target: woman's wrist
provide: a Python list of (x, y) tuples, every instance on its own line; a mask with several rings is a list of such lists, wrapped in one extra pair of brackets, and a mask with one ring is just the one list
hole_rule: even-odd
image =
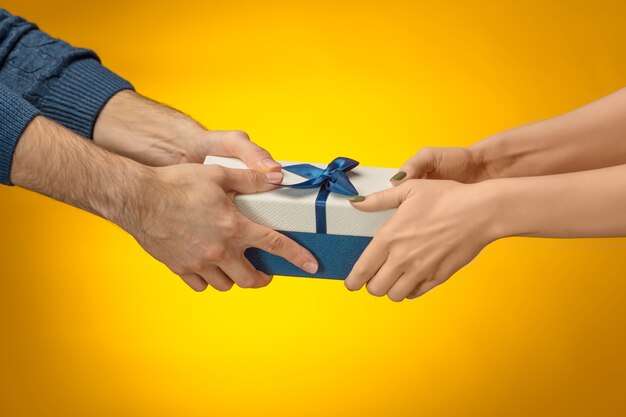
[(519, 128), (506, 131), (500, 132), (482, 140), (468, 147), (474, 159), (479, 166), (482, 173), (482, 180), (503, 178), (520, 175), (515, 175), (513, 168), (527, 152), (518, 149), (523, 142), (516, 139), (520, 137)]
[(468, 186), (473, 187), (472, 194), (476, 195), (480, 200), (480, 209), (478, 215), (488, 219), (485, 223), (485, 233), (488, 241), (493, 241), (507, 237), (525, 234), (523, 227), (519, 222), (514, 213), (524, 209), (521, 205), (519, 192), (516, 186), (519, 179), (511, 178), (504, 178), (500, 179), (493, 179), (474, 184)]

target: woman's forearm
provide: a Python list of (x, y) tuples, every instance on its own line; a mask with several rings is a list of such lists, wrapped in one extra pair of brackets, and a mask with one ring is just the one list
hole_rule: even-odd
[(546, 175), (594, 169), (617, 165), (626, 164), (626, 88), (580, 108), (560, 116), (503, 132), (476, 143), (470, 147), (471, 152), (481, 161), (488, 176), (494, 178)]
[(609, 237), (626, 236), (626, 164), (602, 169), (546, 176), (498, 179), (472, 185), (481, 189), (476, 192), (484, 192), (492, 203), (495, 238), (511, 236), (558, 237), (568, 238), (581, 237)]

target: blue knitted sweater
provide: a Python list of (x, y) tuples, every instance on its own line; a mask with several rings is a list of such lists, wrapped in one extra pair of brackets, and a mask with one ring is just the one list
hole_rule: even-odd
[(76, 48), (61, 40), (53, 38), (41, 31), (33, 24), (11, 14), (4, 9), (0, 9), (0, 183), (10, 185), (10, 173), (12, 158), (19, 139), (26, 127), (35, 116), (42, 114), (87, 138), (92, 138), (94, 125), (98, 114), (110, 98), (119, 91), (133, 88), (131, 84), (102, 66), (95, 52), (86, 49)]

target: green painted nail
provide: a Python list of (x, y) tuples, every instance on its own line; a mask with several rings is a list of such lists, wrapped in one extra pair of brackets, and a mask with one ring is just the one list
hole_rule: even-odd
[(347, 198), (352, 202), (361, 202), (365, 200), (367, 198), (364, 196), (356, 195), (358, 196), (354, 196)]
[(407, 173), (403, 171), (400, 171), (395, 174), (395, 175), (391, 177), (390, 181), (399, 181), (405, 178), (407, 174)]

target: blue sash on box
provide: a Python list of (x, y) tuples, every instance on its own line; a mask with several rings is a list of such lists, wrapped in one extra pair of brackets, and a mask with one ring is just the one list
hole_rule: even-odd
[(358, 166), (358, 162), (349, 158), (339, 157), (333, 160), (324, 170), (309, 164), (300, 164), (287, 166), (282, 169), (309, 179), (301, 183), (288, 185), (276, 184), (286, 188), (303, 189), (320, 188), (315, 203), (316, 233), (280, 231), (281, 232), (312, 252), (318, 261), (320, 267), (315, 274), (309, 274), (280, 257), (268, 253), (256, 248), (248, 248), (244, 254), (256, 268), (270, 275), (280, 275), (337, 279), (345, 279), (372, 237), (337, 235), (327, 235), (326, 202), (330, 192), (348, 196), (358, 195), (358, 192), (345, 174)]

